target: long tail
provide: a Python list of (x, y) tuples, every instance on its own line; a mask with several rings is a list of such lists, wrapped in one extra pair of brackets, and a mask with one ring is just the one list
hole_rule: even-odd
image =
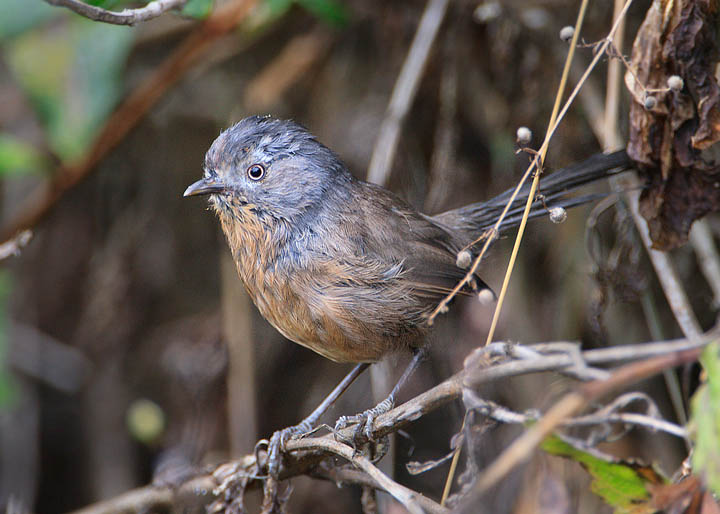
[[(569, 196), (567, 194), (588, 184), (611, 176), (630, 169), (633, 165), (626, 152), (622, 150), (611, 154), (597, 154), (575, 165), (542, 176), (539, 185), (539, 193), (543, 195), (545, 203), (548, 207), (557, 207), (569, 208), (591, 202), (607, 195), (605, 194), (589, 194), (578, 196)], [(483, 231), (494, 225), (515, 189), (512, 188), (487, 201), (472, 204), (436, 215), (433, 219), (456, 230), (466, 231), (470, 237), (476, 237)], [(499, 228), (500, 233), (519, 226), (531, 186), (530, 182), (526, 183), (516, 198)], [(533, 218), (546, 215), (547, 211), (541, 200), (536, 200), (532, 205), (529, 217)]]

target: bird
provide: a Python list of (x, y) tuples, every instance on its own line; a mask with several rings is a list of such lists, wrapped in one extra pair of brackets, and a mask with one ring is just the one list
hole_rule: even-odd
[[(473, 241), (496, 222), (510, 195), (509, 191), (491, 200), (479, 202), (431, 216), (422, 213), (388, 189), (356, 178), (340, 158), (304, 127), (293, 121), (264, 116), (251, 116), (222, 131), (205, 154), (203, 177), (188, 187), (183, 196), (209, 195), (209, 202), (220, 221), (241, 280), (261, 315), (285, 337), (335, 362), (358, 364), (345, 380), (390, 354), (409, 350), (421, 357), (426, 344), (432, 311), (468, 273), (457, 256), (463, 252), (474, 252)], [(568, 198), (564, 193), (632, 166), (625, 151), (598, 155), (574, 167), (551, 174), (539, 182), (543, 198), (535, 202), (530, 216), (545, 215), (545, 204), (569, 207), (596, 199), (597, 195)], [(518, 225), (529, 190), (524, 188), (499, 229), (506, 230)], [(492, 296), (489, 286), (475, 273), (462, 290), (462, 294)], [(318, 419), (317, 409), (294, 430), (286, 431), (279, 440), (307, 428)], [(395, 402), (393, 393), (384, 407)]]

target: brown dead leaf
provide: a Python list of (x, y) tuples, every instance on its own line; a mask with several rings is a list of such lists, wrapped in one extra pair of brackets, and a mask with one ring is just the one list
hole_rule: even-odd
[[(630, 109), (630, 129), (628, 153), (638, 164), (651, 187), (641, 195), (641, 212), (648, 222), (654, 246), (659, 249), (670, 249), (686, 242), (692, 222), (709, 212), (720, 210), (720, 167), (709, 148), (720, 140), (720, 89), (715, 73), (720, 54), (716, 32), (718, 21), (718, 0), (656, 0), (650, 8), (634, 42), (630, 69), (624, 80), (633, 98)], [(681, 91), (667, 90), (667, 79), (673, 75), (681, 76), (685, 84)], [(653, 95), (657, 102), (650, 110), (644, 106), (647, 95)]]
[(696, 475), (692, 475), (681, 482), (673, 484), (652, 485), (648, 486), (652, 496), (651, 502), (653, 507), (667, 514), (720, 514), (720, 507), (710, 492), (706, 490), (701, 481)]

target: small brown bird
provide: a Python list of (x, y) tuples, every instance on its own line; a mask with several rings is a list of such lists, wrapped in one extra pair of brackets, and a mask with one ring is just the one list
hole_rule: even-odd
[[(488, 202), (473, 204), (432, 216), (424, 215), (388, 190), (355, 178), (337, 156), (306, 130), (294, 122), (263, 117), (249, 117), (221, 133), (206, 154), (203, 178), (186, 189), (185, 196), (209, 194), (211, 204), (219, 217), (243, 283), (262, 315), (287, 338), (337, 362), (372, 363), (393, 351), (421, 348), (425, 344), (429, 314), (465, 275), (467, 271), (458, 266), (458, 252), (494, 224), (510, 193), (506, 193)], [(624, 151), (609, 155), (599, 155), (570, 169), (549, 175), (540, 182), (547, 204), (569, 207), (596, 197), (563, 198), (564, 192), (629, 167), (629, 160)], [(501, 229), (507, 229), (517, 224), (526, 200), (520, 195)], [(464, 292), (473, 293), (488, 287), (476, 276)], [(537, 201), (532, 215), (542, 215), (547, 211)]]
[[(375, 362), (392, 350), (423, 346), (429, 314), (467, 272), (457, 265), (457, 253), (489, 226), (484, 204), (474, 204), (433, 216), (425, 216), (385, 188), (356, 179), (334, 153), (317, 141), (313, 135), (293, 122), (263, 117), (246, 118), (221, 134), (206, 153), (204, 178), (189, 186), (184, 195), (210, 194), (211, 205), (218, 215), (244, 285), (263, 316), (286, 337), (336, 362)], [(600, 177), (628, 162), (623, 154), (605, 165)], [(488, 287), (478, 277), (470, 287), (475, 289)]]

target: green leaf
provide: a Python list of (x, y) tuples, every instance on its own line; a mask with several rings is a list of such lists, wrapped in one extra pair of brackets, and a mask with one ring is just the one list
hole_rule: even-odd
[(293, 4), (297, 4), (325, 22), (334, 25), (341, 26), (346, 24), (349, 17), (348, 12), (344, 5), (335, 0), (266, 0), (261, 4), (268, 12), (270, 17), (278, 17), (286, 13)]
[(12, 407), (17, 398), (17, 389), (13, 378), (4, 360), (0, 364), (0, 411), (5, 410)]
[(16, 388), (10, 371), (7, 362), (8, 342), (7, 301), (11, 288), (11, 283), (9, 273), (5, 270), (0, 270), (0, 410), (10, 408), (17, 397)]
[(704, 478), (707, 485), (714, 494), (720, 494), (720, 343), (714, 341), (704, 349), (700, 358), (700, 362), (706, 374), (706, 382), (700, 386), (693, 396), (691, 402), (691, 431), (695, 444), (692, 456), (693, 470)]
[[(94, 6), (109, 10), (117, 10), (117, 8), (126, 4), (134, 3), (134, 5), (128, 7), (135, 8), (140, 8), (144, 5), (137, 5), (137, 1), (131, 0), (81, 0), (85, 3)], [(146, 0), (145, 4), (149, 3), (150, 0)]]
[(298, 4), (325, 22), (334, 25), (341, 26), (346, 24), (349, 17), (345, 6), (335, 0), (297, 0)]
[(44, 160), (37, 150), (32, 145), (28, 144), (13, 136), (0, 133), (0, 175), (17, 174), (22, 174), (36, 172), (43, 170), (46, 166)]
[(645, 484), (665, 481), (650, 468), (624, 462), (616, 462), (609, 458), (604, 458), (599, 454), (576, 448), (556, 435), (546, 438), (542, 445), (543, 450), (553, 455), (565, 457), (577, 462), (585, 468), (593, 478), (591, 490), (602, 498), (608, 504), (613, 507), (616, 514), (624, 514), (628, 513), (641, 514), (655, 512), (649, 502), (651, 496)]
[(19, 84), (31, 100), (45, 126), (50, 147), (65, 161), (71, 161), (80, 157), (92, 142), (104, 121), (118, 100), (122, 90), (122, 70), (133, 40), (134, 32), (131, 28), (97, 23), (78, 17), (71, 17), (64, 23), (29, 31), (4, 46), (5, 56), (11, 71)]
[(288, 11), (294, 2), (294, 0), (264, 0), (263, 5), (269, 12), (271, 17), (278, 16), (283, 14)]
[[(117, 10), (118, 7), (127, 5), (128, 4), (136, 4), (127, 7), (132, 8), (140, 8), (144, 5), (138, 5), (137, 0), (82, 0), (86, 3), (102, 8), (107, 9)], [(152, 0), (147, 0), (144, 2), (146, 6)]]
[(207, 17), (212, 10), (214, 0), (188, 0), (181, 12), (182, 15), (198, 19), (203, 19)]

